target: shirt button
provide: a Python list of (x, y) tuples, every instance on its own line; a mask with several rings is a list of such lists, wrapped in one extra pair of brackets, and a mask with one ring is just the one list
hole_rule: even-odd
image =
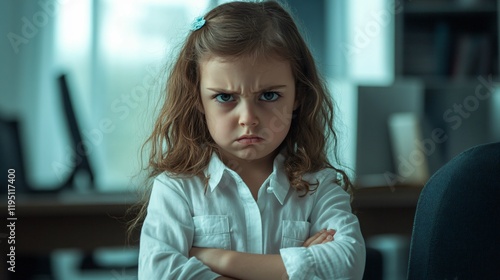
[(267, 189), (267, 193), (272, 193), (273, 191), (273, 187), (268, 187)]

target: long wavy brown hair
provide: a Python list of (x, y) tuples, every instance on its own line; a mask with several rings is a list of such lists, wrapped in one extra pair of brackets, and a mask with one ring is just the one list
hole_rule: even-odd
[[(166, 171), (169, 175), (190, 176), (202, 176), (206, 183), (203, 171), (207, 166), (213, 153), (218, 153), (218, 149), (208, 130), (204, 116), (201, 111), (200, 82), (200, 72), (199, 63), (203, 58), (212, 57), (238, 58), (244, 56), (263, 57), (261, 56), (275, 57), (289, 61), (296, 81), (296, 97), (299, 105), (294, 114), (289, 132), (280, 147), (286, 158), (284, 164), (291, 187), (305, 195), (314, 190), (315, 183), (302, 180), (304, 174), (318, 171), (325, 168), (331, 168), (337, 171), (339, 175), (337, 182), (350, 192), (352, 185), (346, 173), (341, 169), (330, 164), (327, 157), (327, 148), (333, 148), (336, 161), (337, 136), (333, 126), (334, 120), (334, 106), (324, 82), (319, 75), (312, 55), (290, 14), (278, 3), (274, 1), (254, 2), (230, 2), (219, 6), (208, 12), (204, 17), (206, 23), (198, 30), (190, 32), (169, 74), (165, 88), (164, 101), (153, 129), (143, 148), (149, 150), (148, 176), (149, 180)], [(139, 209), (138, 214), (130, 224), (130, 231), (138, 226), (145, 216), (151, 187), (150, 182), (145, 189), (142, 200), (138, 205)]]

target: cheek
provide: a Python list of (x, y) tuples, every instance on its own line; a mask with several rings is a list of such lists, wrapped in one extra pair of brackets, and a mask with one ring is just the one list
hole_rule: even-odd
[(281, 132), (284, 130), (288, 131), (289, 126), (290, 127), (292, 119), (292, 112), (289, 107), (284, 106), (282, 107), (273, 108), (269, 115), (267, 117), (267, 127), (268, 127), (276, 133)]
[(214, 116), (206, 113), (205, 116), (206, 121), (207, 125), (208, 128), (211, 134), (214, 135), (217, 129), (218, 128), (216, 119), (218, 119)]
[(215, 108), (206, 107), (205, 114), (206, 121), (212, 123), (216, 123), (220, 122), (224, 120), (223, 114), (219, 110), (213, 109)]
[(205, 107), (205, 117), (208, 128), (213, 137), (220, 137), (224, 134), (228, 134), (227, 133), (233, 125), (228, 115), (220, 111), (222, 110), (214, 110), (214, 108), (209, 108)]
[(280, 139), (285, 137), (288, 132), (290, 127), (290, 123), (281, 121), (278, 119), (272, 119), (268, 126), (269, 130), (269, 132), (273, 134), (273, 138), (277, 138)]

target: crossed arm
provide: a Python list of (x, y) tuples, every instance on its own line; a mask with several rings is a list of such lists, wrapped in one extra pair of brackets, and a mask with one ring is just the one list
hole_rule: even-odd
[[(195, 257), (205, 264), (213, 271), (223, 276), (217, 279), (288, 279), (283, 261), (279, 254), (267, 255), (243, 253), (234, 251), (219, 249), (193, 247), (190, 251), (190, 257)], [(304, 242), (303, 247), (309, 247), (314, 245), (326, 243), (332, 241), (336, 230), (325, 230), (325, 229), (312, 236)]]

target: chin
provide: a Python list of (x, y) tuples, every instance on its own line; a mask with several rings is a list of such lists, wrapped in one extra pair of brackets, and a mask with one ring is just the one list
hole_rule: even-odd
[(239, 158), (239, 159), (248, 160), (254, 160), (262, 158), (262, 156), (257, 152), (250, 150), (252, 151), (245, 151), (236, 153), (235, 156)]
[(273, 154), (273, 150), (269, 151), (264, 151), (257, 149), (249, 149), (246, 151), (241, 151), (238, 153), (237, 153), (239, 158), (246, 160), (258, 160), (266, 158)]
[(238, 160), (254, 160), (262, 157), (262, 152), (259, 151), (253, 147), (246, 147), (245, 149), (241, 149), (229, 151), (226, 150), (226, 153), (231, 157)]
[(248, 161), (259, 160), (270, 156), (275, 154), (276, 149), (270, 149), (266, 147), (255, 145), (251, 145), (244, 147), (230, 147), (222, 148), (222, 154), (229, 160), (233, 159), (234, 160), (243, 160)]

